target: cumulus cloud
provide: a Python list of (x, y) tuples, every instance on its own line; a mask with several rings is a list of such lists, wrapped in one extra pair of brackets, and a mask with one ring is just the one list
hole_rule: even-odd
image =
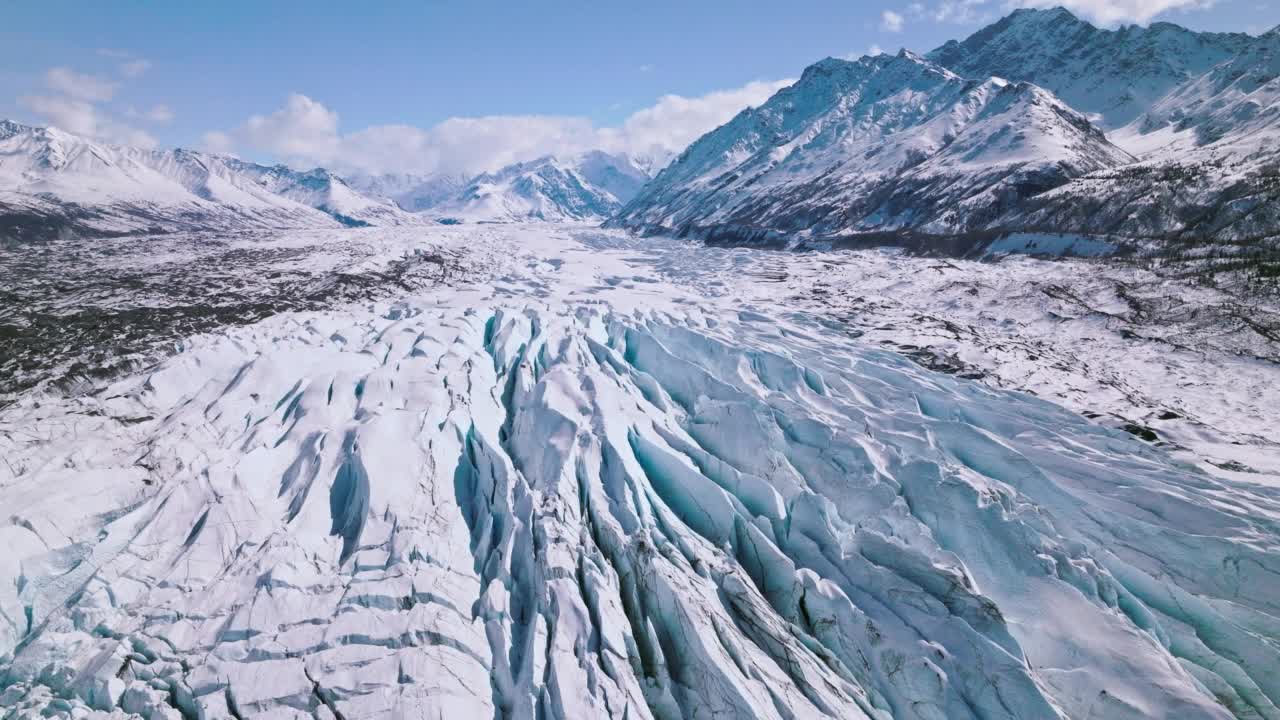
[(595, 149), (625, 153), (664, 162), (701, 135), (723, 123), (748, 106), (757, 105), (791, 81), (755, 82), (735, 89), (710, 93), (701, 97), (663, 96), (652, 106), (636, 112), (616, 127), (599, 127), (583, 116), (517, 115), (451, 118), (427, 128), (404, 125), (380, 125), (342, 134), (338, 114), (312, 98), (299, 94), (290, 95), (282, 108), (265, 115), (255, 115), (234, 130), (206, 133), (204, 147), (224, 153), (238, 148), (265, 153), (296, 166), (320, 165), (347, 172), (441, 172), (469, 174), (493, 170), (512, 163), (531, 160), (549, 154), (574, 154)]
[[(909, 18), (930, 20), (941, 23), (970, 24), (991, 20), (996, 8), (986, 0), (941, 0), (927, 5), (923, 2), (913, 2), (907, 6), (906, 13)], [(1005, 3), (1004, 10), (1010, 10), (1016, 7), (1016, 0)]]
[(884, 10), (881, 15), (881, 29), (888, 32), (898, 33), (903, 30), (905, 19), (901, 14), (891, 10)]
[[(120, 117), (159, 123), (169, 122), (173, 117), (173, 111), (166, 105), (158, 104), (145, 111), (139, 111), (130, 106), (114, 114), (109, 108), (121, 86), (122, 82), (98, 75), (78, 72), (67, 67), (58, 66), (47, 70), (43, 75), (43, 89), (17, 98), (18, 106), (40, 117), (46, 122), (63, 130), (93, 139), (148, 148), (156, 146), (156, 139), (146, 132), (121, 121)], [(150, 63), (124, 51), (98, 50), (100, 56), (123, 61), (117, 68), (124, 77), (135, 77), (145, 71)]]
[(203, 134), (200, 144), (201, 149), (210, 152), (223, 154), (232, 152), (235, 146), (235, 142), (228, 133), (217, 131), (211, 131)]
[(151, 68), (151, 62), (144, 59), (133, 59), (120, 64), (119, 67), (119, 72), (126, 77), (131, 78), (139, 77)]
[(170, 107), (164, 104), (157, 104), (143, 114), (145, 117), (153, 122), (162, 123), (167, 123), (173, 120), (175, 114)]
[(150, 122), (162, 124), (172, 121), (174, 117), (174, 113), (170, 107), (164, 104), (157, 104), (146, 110), (140, 110), (130, 105), (124, 112), (126, 117), (137, 119), (143, 119)]
[(675, 95), (665, 95), (654, 105), (634, 113), (625, 120), (619, 128), (603, 128), (596, 132), (601, 148), (613, 152), (623, 152), (642, 157), (660, 157), (681, 151), (703, 134), (723, 124), (745, 108), (759, 105), (794, 80), (755, 81), (736, 89), (713, 92), (702, 96), (691, 98)]
[(147, 72), (152, 66), (151, 62), (127, 50), (101, 48), (96, 51), (98, 55), (118, 61), (117, 70), (119, 74), (127, 78), (136, 78)]
[(287, 99), (284, 107), (268, 115), (256, 115), (249, 118), (240, 132), (248, 144), (284, 157), (314, 157), (324, 164), (335, 158), (340, 144), (338, 133), (338, 115), (317, 102), (301, 94), (292, 94)]
[(110, 100), (115, 95), (118, 85), (102, 78), (90, 75), (77, 73), (65, 67), (56, 67), (48, 70), (45, 75), (45, 84), (50, 88), (77, 100), (99, 102)]
[(156, 139), (145, 132), (116, 121), (106, 115), (93, 103), (65, 96), (53, 95), (27, 95), (17, 99), (20, 106), (43, 117), (51, 124), (62, 130), (87, 137), (146, 148), (156, 146)]

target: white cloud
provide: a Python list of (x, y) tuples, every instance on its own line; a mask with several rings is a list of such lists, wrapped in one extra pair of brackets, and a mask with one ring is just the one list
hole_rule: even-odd
[[(910, 3), (907, 8), (907, 15), (914, 19), (926, 19), (941, 23), (970, 24), (989, 21), (993, 19), (988, 0), (940, 0), (931, 6), (919, 1)], [(1017, 0), (1007, 0), (1004, 10), (1008, 10), (1017, 6)]]
[(336, 158), (340, 141), (338, 134), (338, 115), (302, 94), (292, 94), (288, 98), (284, 107), (266, 116), (256, 115), (249, 118), (240, 131), (247, 144), (263, 149), (282, 157), (313, 157), (322, 164), (329, 163)]
[(881, 29), (888, 32), (898, 33), (902, 31), (904, 26), (904, 17), (900, 14), (891, 10), (884, 10), (881, 15)]
[(1044, 8), (1063, 6), (1089, 19), (1105, 25), (1129, 22), (1145, 24), (1161, 14), (1175, 10), (1207, 9), (1214, 4), (1214, 0), (1017, 0), (1009, 4), (1014, 6)]
[(117, 84), (95, 76), (77, 73), (65, 67), (56, 67), (47, 71), (45, 75), (45, 84), (50, 88), (77, 100), (99, 102), (110, 100), (116, 92)]
[(144, 119), (151, 122), (161, 124), (171, 122), (175, 115), (170, 107), (164, 104), (158, 104), (145, 111), (138, 110), (135, 106), (130, 106), (125, 109), (124, 114), (127, 117), (137, 119)]
[(17, 99), (20, 106), (43, 117), (53, 126), (71, 133), (115, 143), (151, 148), (157, 144), (155, 138), (145, 132), (120, 123), (105, 115), (93, 103), (65, 96), (51, 95), (27, 95)]
[(201, 148), (209, 152), (225, 154), (230, 152), (235, 148), (235, 143), (229, 134), (218, 131), (205, 132), (201, 139)]
[(119, 65), (119, 70), (122, 75), (128, 78), (135, 78), (140, 76), (149, 70), (152, 65), (150, 61), (143, 59), (133, 59)]
[(659, 157), (679, 152), (705, 133), (725, 123), (746, 107), (759, 105), (780, 89), (792, 83), (792, 79), (779, 81), (755, 81), (736, 89), (714, 92), (698, 97), (690, 98), (676, 95), (664, 95), (655, 105), (638, 111), (627, 118), (619, 128), (605, 128), (597, 131), (602, 149), (614, 152), (624, 152), (639, 156)]
[(119, 74), (127, 78), (136, 78), (148, 71), (152, 66), (151, 62), (127, 50), (100, 48), (95, 52), (100, 56), (120, 61), (116, 68)]
[(880, 55), (884, 54), (884, 51), (880, 45), (876, 44), (872, 44), (868, 49), (867, 54), (874, 57)]
[(157, 104), (145, 113), (145, 117), (153, 122), (162, 123), (167, 123), (173, 120), (175, 114), (170, 107), (164, 104)]
[(281, 109), (266, 115), (255, 115), (233, 131), (206, 133), (204, 147), (226, 153), (236, 147), (263, 152), (294, 165), (322, 165), (346, 172), (427, 172), (476, 173), (550, 154), (571, 154), (597, 149), (665, 160), (708, 131), (725, 122), (749, 105), (757, 105), (791, 81), (761, 82), (692, 98), (675, 95), (662, 96), (656, 104), (633, 114), (617, 127), (596, 127), (588, 118), (546, 115), (467, 117), (451, 118), (429, 128), (400, 125), (375, 126), (345, 134), (340, 132), (338, 114), (305, 95), (292, 94)]
[[(156, 140), (151, 135), (120, 120), (109, 108), (111, 101), (116, 95), (121, 83), (102, 76), (77, 72), (67, 67), (54, 67), (45, 72), (43, 78), (44, 89), (18, 98), (18, 105), (59, 129), (93, 139), (148, 148), (156, 146)], [(149, 63), (123, 51), (99, 50), (98, 55), (116, 60), (127, 60), (120, 68), (123, 75), (135, 77), (149, 67)], [(118, 112), (122, 117), (144, 119), (157, 123), (169, 122), (173, 117), (173, 111), (166, 105), (158, 104), (142, 113), (131, 107)]]
[(91, 103), (66, 97), (41, 95), (29, 95), (18, 98), (18, 103), (21, 107), (45, 117), (52, 124), (61, 129), (75, 134), (92, 135), (96, 133), (98, 122), (96, 109)]

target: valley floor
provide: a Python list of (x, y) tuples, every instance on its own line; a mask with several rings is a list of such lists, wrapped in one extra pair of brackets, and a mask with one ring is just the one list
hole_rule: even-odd
[[(470, 714), (483, 717), (1280, 718), (1280, 359), (1275, 304), (1169, 280), (1126, 265), (1010, 257), (994, 263), (920, 258), (887, 251), (786, 253), (718, 248), (571, 226), (478, 226), (305, 233), (236, 241), (215, 238), (135, 239), (79, 250), (82, 283), (69, 290), (50, 269), (65, 255), (6, 249), (0, 260), (33, 281), (3, 290), (9, 335), (30, 339), (0, 361), (13, 370), (0, 413), (0, 544), (0, 717), (61, 716), (394, 718)], [(147, 318), (125, 342), (110, 328)], [(120, 359), (114, 380), (87, 372)]]

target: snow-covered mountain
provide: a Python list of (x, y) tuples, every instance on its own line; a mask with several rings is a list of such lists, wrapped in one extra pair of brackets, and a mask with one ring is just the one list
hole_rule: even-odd
[(644, 161), (626, 156), (592, 151), (567, 158), (548, 156), (531, 161), (509, 165), (493, 172), (470, 176), (455, 173), (356, 175), (346, 177), (351, 186), (370, 196), (388, 198), (407, 211), (448, 219), (473, 222), (542, 221), (582, 221), (601, 220), (611, 215), (634, 196), (652, 175)]
[(363, 196), (330, 171), (319, 169), (299, 173), (284, 166), (263, 166), (231, 157), (181, 149), (151, 150), (102, 144), (52, 127), (33, 127), (0, 120), (0, 213), (13, 233), (61, 229), (104, 234), (192, 229), (323, 227), (414, 222), (414, 218), (386, 200)]
[(1102, 31), (1059, 8), (1017, 11), (963, 41), (951, 41), (922, 58), (906, 53), (847, 62), (826, 59), (807, 70), (799, 83), (699, 140), (613, 221), (620, 226), (730, 240), (838, 238), (851, 234), (917, 235), (936, 246), (945, 237), (988, 238), (1015, 231), (1239, 244), (1280, 235), (1280, 31), (1262, 35), (1198, 33), (1167, 23)]
[(382, 174), (352, 174), (344, 176), (350, 186), (369, 196), (387, 198), (393, 201), (401, 208), (410, 212), (420, 212), (427, 211), (455, 198), (469, 183), (471, 176), (459, 173), (436, 173), (426, 174), (404, 173), (386, 173)]
[(1096, 29), (1061, 9), (1049, 11), (1018, 11), (960, 43), (950, 42), (929, 55), (959, 72), (990, 72), (1031, 81), (1057, 92), (1078, 110), (1099, 114), (1111, 141), (1139, 157), (1140, 161), (1122, 169), (1094, 172), (1028, 201), (993, 223), (1000, 227), (1202, 242), (1240, 244), (1280, 235), (1280, 69), (1280, 33), (1276, 29), (1257, 37), (1241, 34), (1197, 33), (1166, 23), (1108, 31)]
[(1134, 158), (1109, 142), (1100, 130), (1041, 87), (994, 78), (967, 79), (905, 50), (896, 56), (881, 55), (852, 62), (828, 58), (808, 68), (796, 84), (784, 89), (759, 108), (744, 111), (727, 124), (700, 139), (640, 193), (615, 220), (616, 224), (656, 231), (751, 240), (775, 232), (828, 236), (846, 233), (913, 230), (943, 233), (966, 232), (982, 225), (1028, 197), (1087, 173), (1132, 162)]
[(431, 208), (432, 215), (468, 221), (597, 221), (610, 217), (632, 198), (649, 179), (648, 174), (626, 157), (593, 151), (567, 160), (550, 156), (508, 166), (492, 173), (484, 173), (471, 180), (455, 197)]
[(1128, 123), (1175, 88), (1245, 51), (1255, 39), (1247, 34), (1194, 32), (1170, 23), (1158, 22), (1146, 27), (1130, 25), (1113, 30), (1099, 29), (1061, 7), (1049, 10), (1020, 9), (962, 41), (950, 41), (927, 55), (929, 59), (967, 77), (997, 76), (1014, 81), (1030, 81), (1052, 92), (1073, 108), (1096, 118), (1102, 127), (1111, 129)]

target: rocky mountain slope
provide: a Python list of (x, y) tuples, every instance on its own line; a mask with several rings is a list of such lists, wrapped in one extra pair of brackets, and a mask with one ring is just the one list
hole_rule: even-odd
[(979, 227), (1029, 197), (1088, 173), (1133, 162), (1132, 156), (1115, 146), (1083, 116), (1037, 86), (994, 78), (968, 80), (922, 57), (904, 51), (896, 56), (865, 57), (855, 62), (828, 59), (809, 67), (796, 84), (700, 139), (654, 180), (616, 219), (614, 223), (653, 231), (746, 239), (780, 233), (822, 236), (878, 231), (964, 232)]
[(615, 219), (615, 224), (649, 232), (671, 232), (729, 241), (845, 240), (854, 236), (861, 242), (911, 242), (924, 249), (965, 248), (1008, 233), (1071, 234), (1158, 248), (1153, 252), (1182, 253), (1193, 246), (1212, 245), (1210, 252), (1250, 258), (1273, 252), (1280, 225), (1280, 31), (1261, 35), (1198, 33), (1164, 22), (1103, 31), (1061, 10), (1019, 10), (962, 41), (952, 41), (923, 57), (867, 58), (851, 63), (827, 59), (811, 67), (796, 85), (700, 139)]
[(1147, 27), (1128, 25), (1112, 30), (1098, 28), (1060, 7), (1049, 10), (1020, 9), (962, 41), (950, 41), (927, 55), (929, 59), (967, 77), (997, 76), (1014, 81), (1029, 81), (1049, 90), (1073, 108), (1096, 119), (1099, 125), (1109, 130), (1127, 124), (1173, 90), (1250, 48), (1255, 39), (1247, 34), (1194, 32), (1170, 23), (1156, 22)]
[(68, 230), (92, 234), (125, 234), (134, 232), (209, 229), (359, 226), (417, 221), (388, 201), (361, 195), (332, 173), (322, 169), (300, 172), (281, 166), (263, 166), (231, 157), (180, 149), (150, 150), (101, 144), (54, 128), (30, 127), (4, 120), (0, 125), (0, 227), (15, 236)]
[[(1211, 243), (1214, 252), (1245, 256), (1271, 249), (1270, 240), (1280, 235), (1280, 32), (1274, 30), (1259, 37), (1192, 33), (1173, 26), (1153, 27), (1146, 33), (1179, 38), (1182, 53), (1152, 51), (1147, 60), (1163, 56), (1165, 69), (1174, 60), (1217, 58), (1226, 47), (1234, 53), (1201, 74), (1192, 75), (1153, 102), (1143, 105), (1141, 114), (1109, 134), (1110, 140), (1139, 156), (1140, 161), (1120, 169), (1094, 172), (1031, 200), (997, 221), (997, 225), (1140, 238), (1159, 238), (1174, 248)], [(1059, 72), (1024, 63), (1021, 72), (1051, 86), (1058, 81)], [(1122, 36), (1098, 31), (1089, 35), (1097, 52), (1103, 52)], [(1171, 76), (1139, 66), (1134, 79)], [(1112, 67), (1129, 72), (1133, 69), (1123, 61), (1093, 72), (1106, 77)], [(978, 50), (969, 60), (990, 64)], [(1187, 50), (1193, 37), (1198, 42), (1199, 54)], [(1132, 29), (1129, 36), (1144, 37), (1139, 29)], [(946, 45), (933, 56), (949, 55)], [(1145, 97), (1135, 91), (1129, 97)]]

